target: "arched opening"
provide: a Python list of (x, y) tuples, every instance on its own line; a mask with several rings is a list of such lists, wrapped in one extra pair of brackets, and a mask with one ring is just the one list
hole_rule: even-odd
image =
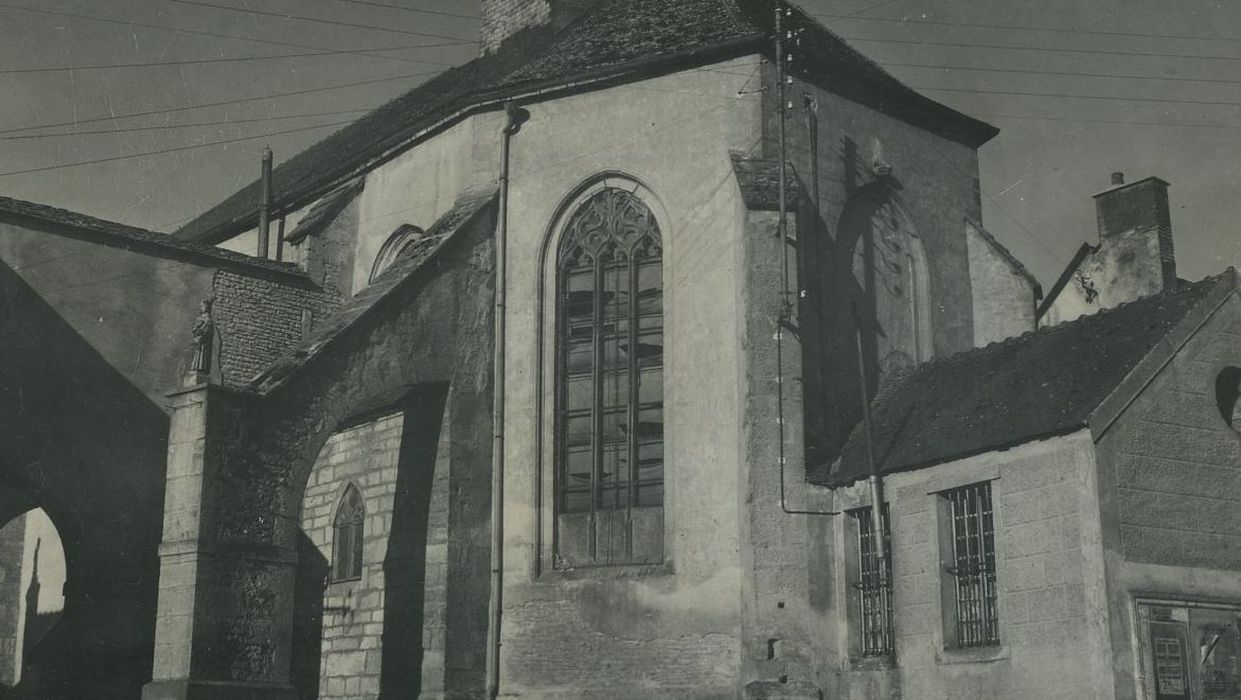
[(403, 224), (394, 231), (385, 242), (377, 255), (367, 283), (372, 283), (384, 272), (401, 257), (401, 255), (426, 234), (422, 228), (409, 224)]
[(911, 218), (889, 190), (872, 188), (859, 193), (848, 203), (842, 216), (839, 231), (840, 240), (851, 252), (849, 262), (852, 281), (855, 286), (855, 313), (862, 326), (863, 339), (871, 346), (874, 369), (880, 374), (909, 367), (931, 359), (933, 353), (929, 280), (925, 250)]
[(560, 567), (659, 563), (664, 559), (664, 404), (663, 240), (658, 220), (633, 183), (607, 179), (584, 191), (566, 211), (567, 216), (557, 228), (554, 304), (543, 310), (554, 322), (555, 367), (550, 388), (553, 396), (555, 530), (553, 560)]
[(11, 519), (0, 530), (0, 686), (17, 689), (15, 697), (44, 697), (44, 682), (60, 680), (56, 677), (63, 671), (65, 649), (57, 649), (57, 637), (51, 634), (64, 613), (67, 566), (64, 546), (60, 534), (47, 513), (37, 506)]

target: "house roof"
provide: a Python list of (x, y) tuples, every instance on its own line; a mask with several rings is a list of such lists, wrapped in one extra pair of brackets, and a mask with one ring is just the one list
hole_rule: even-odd
[[(1143, 360), (1187, 318), (1210, 301), (1236, 289), (1236, 272), (1231, 270), (1216, 277), (1047, 328), (925, 364), (887, 384), (873, 400), (871, 410), (875, 459), (882, 474), (911, 470), (1091, 427), (1096, 411), (1122, 386)], [(869, 476), (864, 429), (856, 427), (826, 478), (827, 485), (844, 485)]]
[[(542, 95), (645, 78), (739, 56), (769, 51), (775, 5), (769, 0), (603, 0), (558, 33), (547, 27), (524, 30), (506, 42), (500, 51), (450, 70), (418, 86), (279, 165), (273, 173), (273, 196), (278, 212), (303, 207), (342, 182), (409, 147), (417, 140), (476, 110), (498, 109), (503, 100), (524, 95)], [(808, 28), (802, 37), (802, 76), (828, 89), (945, 136), (976, 146), (995, 136), (997, 130), (914, 92), (807, 15), (799, 12), (790, 20)], [(176, 236), (216, 243), (256, 225), (260, 187), (257, 180), (176, 231)]]
[(0, 196), (0, 217), (50, 224), (85, 240), (124, 248), (158, 252), (209, 264), (225, 264), (304, 278), (304, 273), (294, 264), (257, 258), (197, 242), (184, 240), (170, 235), (93, 217), (72, 211), (32, 202)]
[(413, 278), (472, 220), (489, 206), (494, 204), (497, 198), (494, 190), (466, 194), (417, 241), (405, 247), (396, 261), (368, 286), (354, 296), (319, 325), (311, 335), (249, 382), (250, 388), (266, 394), (284, 384), (289, 378), (315, 359), (338, 338), (350, 330), (396, 289)]

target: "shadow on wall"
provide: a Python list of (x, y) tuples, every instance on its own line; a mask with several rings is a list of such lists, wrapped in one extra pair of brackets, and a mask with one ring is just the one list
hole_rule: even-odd
[(168, 416), (113, 367), (10, 267), (0, 262), (0, 426), (0, 478), (5, 486), (26, 491), (33, 501), (21, 510), (0, 514), (12, 517), (36, 505), (46, 510), (62, 537), (68, 574), (64, 617), (37, 647), (58, 648), (57, 661), (74, 671), (41, 674), (49, 685), (34, 692), (36, 698), (135, 698), (151, 675), (158, 568), (157, 547), (162, 535), (162, 512)]
[[(398, 404), (404, 415), (391, 524), (384, 562), (384, 611), (380, 645), (380, 698), (393, 700), (418, 697), (421, 691), (424, 648), (426, 567), (432, 488), (438, 452), (440, 428), (446, 405), (447, 385), (438, 384), (420, 387)], [(325, 586), (330, 574), (330, 564), (307, 535), (299, 530), (298, 565), (294, 596), (294, 619), (292, 661), (292, 682), (302, 700), (315, 700), (319, 696), (322, 652)]]

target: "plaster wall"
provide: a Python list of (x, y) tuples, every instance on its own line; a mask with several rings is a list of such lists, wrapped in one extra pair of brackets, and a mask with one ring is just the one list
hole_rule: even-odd
[[(742, 466), (736, 438), (745, 423), (739, 394), (741, 345), (736, 290), (742, 279), (740, 247), (743, 225), (729, 149), (753, 150), (759, 139), (757, 98), (737, 92), (757, 87), (758, 59), (749, 58), (624, 86), (530, 105), (531, 118), (513, 141), (509, 221), (504, 620), (501, 693), (524, 697), (711, 697), (735, 694), (738, 681), (740, 574), (737, 497)], [(605, 173), (623, 173), (643, 184), (654, 201), (646, 201), (658, 219), (664, 244), (665, 565), (562, 570), (552, 567), (551, 434), (552, 327), (539, 316), (550, 310), (549, 235), (568, 198)]]
[(1135, 605), (1136, 597), (1241, 604), (1241, 529), (1234, 514), (1241, 505), (1241, 435), (1225, 421), (1217, 405), (1215, 381), (1222, 368), (1241, 365), (1241, 301), (1234, 291), (1198, 332), (1174, 356), (1099, 442), (1101, 475), (1100, 496), (1103, 506), (1112, 639), (1117, 652), (1114, 670), (1118, 698), (1142, 698), (1136, 654)]
[(0, 221), (0, 260), (18, 273), (26, 284), (118, 372), (124, 375), (154, 403), (163, 406), (165, 394), (176, 387), (190, 357), (190, 333), (201, 300), (212, 295), (213, 268), (130, 251), (20, 225)]
[(1139, 230), (1103, 237), (1099, 250), (1087, 256), (1074, 272), (1074, 276), (1063, 288), (1044, 316), (1042, 324), (1048, 326), (1071, 320), (1163, 291), (1165, 287), (1161, 259), (1160, 240), (1155, 233)]
[[(833, 573), (837, 578), (834, 606), (841, 651), (838, 696), (861, 700), (882, 693), (905, 698), (1111, 698), (1112, 686), (1107, 670), (1111, 655), (1105, 624), (1106, 606), (1092, 440), (1086, 431), (911, 472), (890, 475), (884, 478), (885, 496), (890, 508), (896, 645), (895, 665), (850, 657), (846, 650), (856, 649), (857, 621), (848, 618), (849, 596), (857, 595), (846, 577), (848, 555), (857, 548), (841, 526), (834, 534), (838, 552)], [(948, 525), (940, 511), (941, 491), (990, 480), (994, 507), (1000, 645), (970, 649), (945, 648), (945, 605), (952, 605), (951, 590), (943, 600), (944, 587), (952, 584), (941, 572), (952, 552), (943, 552), (937, 534)], [(841, 510), (869, 506), (869, 495), (863, 483), (839, 491), (836, 504)]]
[(1014, 268), (984, 237), (971, 222), (966, 222), (968, 258), (973, 298), (974, 345), (978, 347), (1036, 330), (1034, 282)]

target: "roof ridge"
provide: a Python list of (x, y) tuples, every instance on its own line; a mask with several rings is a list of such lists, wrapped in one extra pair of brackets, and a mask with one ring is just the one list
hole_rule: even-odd
[(1236, 274), (1236, 270), (1231, 266), (1224, 271), (1195, 282), (1189, 282), (1175, 289), (1164, 290), (1158, 293), (1123, 302), (1115, 306), (1101, 309), (1091, 314), (1086, 314), (1071, 320), (1027, 331), (1021, 334), (989, 342), (985, 345), (962, 350), (921, 363), (903, 379), (907, 379), (939, 366), (971, 359), (988, 352), (994, 352), (1000, 348), (1013, 346), (1021, 343), (1032, 337), (1068, 332), (1080, 326), (1100, 318), (1112, 317), (1118, 312), (1131, 308), (1136, 305), (1186, 294), (1214, 285), (1228, 276)]

